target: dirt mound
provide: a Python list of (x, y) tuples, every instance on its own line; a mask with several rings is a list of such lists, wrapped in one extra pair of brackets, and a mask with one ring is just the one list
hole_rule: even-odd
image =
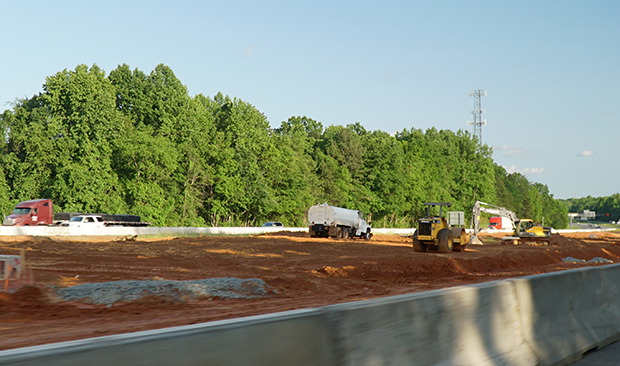
[(71, 305), (63, 304), (58, 304), (50, 293), (46, 288), (39, 286), (32, 286), (28, 285), (22, 287), (13, 293), (0, 293), (0, 320), (5, 321), (19, 322), (20, 321), (30, 321), (38, 319), (63, 318), (70, 318), (82, 315), (80, 311)]

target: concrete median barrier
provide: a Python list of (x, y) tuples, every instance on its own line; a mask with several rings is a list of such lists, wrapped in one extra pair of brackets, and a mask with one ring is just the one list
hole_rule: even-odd
[(590, 349), (603, 346), (620, 338), (620, 265), (608, 265), (445, 289), (288, 312), (144, 332), (11, 350), (0, 352), (0, 365), (207, 365), (402, 365), (568, 365)]
[[(29, 226), (25, 227), (9, 226), (0, 226), (0, 236), (14, 236), (18, 235), (31, 236), (120, 236), (137, 235), (142, 236), (146, 235), (169, 236), (196, 235), (254, 235), (266, 233), (287, 231), (292, 232), (308, 232), (308, 227), (123, 227), (119, 226), (115, 227), (93, 228), (75, 228), (52, 226)], [(374, 228), (371, 233), (377, 234), (409, 236), (414, 234), (416, 228)], [(600, 229), (591, 229), (587, 230), (558, 230), (558, 232), (600, 232), (606, 230)], [(489, 231), (490, 232), (498, 233), (503, 231), (497, 230)], [(507, 233), (511, 231), (504, 231)]]
[(128, 227), (116, 226), (92, 228), (75, 228), (52, 226), (33, 226), (29, 227), (5, 226), (0, 226), (0, 236), (47, 236), (51, 237), (56, 236), (125, 236), (133, 235), (144, 236), (165, 236), (204, 235), (255, 235), (274, 232), (288, 231), (291, 232), (308, 232), (308, 227), (303, 227), (299, 228), (295, 227)]
[(215, 365), (256, 365), (267, 366), (290, 365), (311, 365), (320, 366), (333, 364), (333, 358), (329, 351), (330, 334), (323, 313), (314, 309), (310, 309), (201, 324), (76, 341), (0, 352), (0, 365), (9, 365), (32, 366), (36, 365), (57, 366), (76, 366), (80, 365), (95, 366), (124, 365), (141, 366), (165, 365), (172, 366)]
[(394, 297), (365, 302), (346, 304), (330, 307), (328, 315), (338, 337), (338, 365), (532, 365), (536, 363), (532, 353), (523, 341), (519, 321), (519, 313), (512, 285), (506, 281), (502, 281)]
[[(172, 236), (195, 235), (255, 235), (276, 232), (308, 232), (308, 227), (129, 227), (115, 226), (99, 228), (74, 228), (54, 226), (32, 226), (28, 227), (6, 226), (0, 226), (0, 236), (14, 236), (18, 235), (31, 236), (126, 236), (131, 235)], [(379, 228), (373, 230), (373, 234), (381, 234), (406, 236), (413, 235), (416, 229), (401, 229)]]
[(513, 280), (521, 315), (521, 326), (525, 342), (530, 345), (541, 365), (567, 365), (579, 359), (586, 351), (604, 346), (620, 339), (620, 265), (585, 268), (526, 277)]

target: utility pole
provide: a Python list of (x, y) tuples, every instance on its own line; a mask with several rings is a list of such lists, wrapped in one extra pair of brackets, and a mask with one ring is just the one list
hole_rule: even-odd
[(469, 96), (474, 96), (474, 110), (471, 112), (473, 116), (473, 121), (468, 121), (468, 125), (473, 125), (473, 135), (478, 137), (480, 145), (482, 143), (482, 126), (486, 125), (486, 119), (482, 121), (482, 113), (485, 113), (486, 111), (481, 109), (481, 97), (487, 95), (487, 92), (481, 89), (470, 91)]

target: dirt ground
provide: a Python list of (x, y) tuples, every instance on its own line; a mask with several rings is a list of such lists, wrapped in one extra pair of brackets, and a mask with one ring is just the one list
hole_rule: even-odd
[[(485, 245), (469, 245), (465, 252), (445, 254), (435, 252), (417, 253), (412, 250), (411, 239), (394, 235), (375, 235), (370, 241), (312, 238), (302, 233), (284, 233), (243, 237), (214, 236), (190, 238), (145, 239), (117, 242), (108, 238), (82, 239), (21, 237), (0, 237), (0, 254), (19, 254), (19, 249), (25, 249), (26, 267), (23, 280), (11, 282), (9, 291), (0, 292), (0, 350), (144, 330), (197, 323), (368, 299), (589, 266), (604, 265), (591, 263), (563, 263), (562, 258), (570, 257), (587, 260), (598, 257), (620, 263), (620, 233), (597, 232), (554, 235), (549, 246), (523, 245), (501, 245), (501, 234), (479, 236)], [(49, 294), (52, 287), (66, 287), (84, 283), (144, 279), (191, 280), (214, 277), (261, 278), (273, 288), (274, 294), (261, 299), (247, 300), (208, 299), (187, 303), (154, 298), (108, 306), (59, 301)]]

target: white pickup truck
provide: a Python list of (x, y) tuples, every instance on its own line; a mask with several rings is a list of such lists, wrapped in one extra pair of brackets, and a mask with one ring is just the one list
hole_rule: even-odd
[(61, 226), (66, 227), (79, 227), (88, 228), (101, 227), (105, 227), (105, 222), (101, 216), (93, 215), (81, 215), (73, 217), (68, 221), (61, 224)]

